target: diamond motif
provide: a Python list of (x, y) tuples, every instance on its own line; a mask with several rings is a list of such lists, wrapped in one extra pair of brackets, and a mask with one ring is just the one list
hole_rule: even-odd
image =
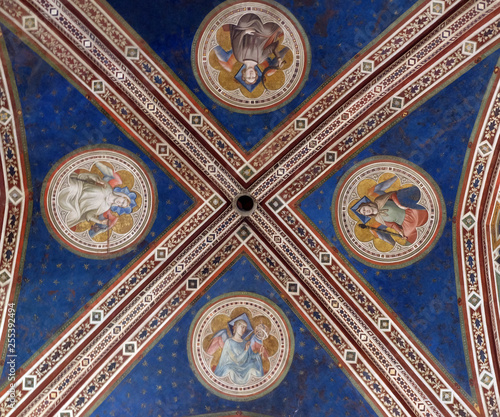
[(444, 11), (445, 6), (443, 2), (441, 1), (433, 1), (431, 4), (431, 14), (434, 15), (442, 15)]
[(92, 44), (92, 42), (90, 40), (86, 39), (83, 42), (83, 46), (88, 49), (91, 48)]
[(477, 293), (473, 292), (472, 292), (468, 298), (468, 302), (471, 307), (475, 310), (480, 306), (482, 300), (480, 296)]
[(50, 393), (49, 396), (50, 399), (53, 400), (57, 398), (57, 393), (58, 392), (54, 391)]
[(23, 193), (16, 187), (14, 187), (10, 190), (9, 194), (9, 198), (12, 202), (12, 203), (16, 205), (21, 201), (23, 197)]
[(307, 119), (301, 118), (295, 120), (295, 130), (305, 130), (307, 126)]
[(404, 104), (404, 98), (398, 97), (393, 97), (390, 105), (391, 109), (398, 110), (402, 109)]
[(320, 253), (319, 256), (320, 263), (324, 265), (330, 265), (331, 263), (331, 256), (329, 253), (323, 252), (324, 253)]
[(379, 329), (385, 332), (390, 331), (391, 327), (391, 323), (389, 319), (385, 318), (380, 318), (378, 321), (378, 325)]
[(244, 241), (250, 236), (250, 232), (246, 225), (244, 225), (236, 232), (239, 237), (240, 237), (242, 241)]
[(191, 115), (191, 117), (190, 121), (193, 126), (198, 126), (202, 125), (202, 119), (201, 115)]
[(158, 155), (168, 155), (168, 145), (164, 144), (158, 144), (157, 147), (157, 151)]
[(374, 62), (370, 60), (366, 60), (361, 62), (361, 72), (364, 73), (368, 74), (373, 72), (374, 68)]
[(82, 361), (82, 366), (87, 367), (90, 363), (90, 359), (88, 358), (84, 358)]
[(199, 284), (199, 280), (196, 278), (191, 278), (187, 280), (187, 289), (190, 290), (194, 290), (198, 289)]
[(467, 230), (470, 230), (475, 224), (475, 217), (470, 213), (469, 213), (462, 219), (462, 223)]
[(389, 375), (394, 376), (398, 373), (397, 372), (396, 369), (395, 369), (391, 367), (390, 369), (389, 367), (388, 373), (389, 371)]
[(10, 278), (9, 274), (5, 271), (2, 271), (0, 274), (0, 286), (4, 286), (10, 279)]
[(167, 250), (164, 248), (158, 248), (156, 251), (155, 255), (155, 259), (158, 260), (162, 260), (166, 259), (167, 254)]
[(36, 376), (29, 375), (24, 377), (22, 385), (22, 389), (28, 391), (35, 389), (36, 385)]
[(450, 30), (447, 29), (442, 32), (442, 37), (445, 39), (451, 36), (451, 34)]
[(92, 91), (97, 94), (99, 94), (104, 93), (105, 89), (105, 86), (104, 81), (100, 80), (94, 80), (92, 83)]
[(268, 205), (275, 211), (277, 211), (284, 206), (284, 204), (278, 197), (274, 197), (273, 199), (269, 201)]
[(147, 107), (147, 110), (152, 112), (153, 111), (157, 108), (156, 107), (153, 103), (148, 103), (146, 107)]
[(494, 380), (493, 376), (489, 373), (487, 371), (483, 371), (483, 372), (480, 377), (480, 382), (485, 388), (489, 388), (492, 384)]
[(71, 410), (64, 410), (59, 413), (58, 417), (73, 417), (73, 411)]
[(441, 400), (444, 404), (449, 404), (453, 403), (453, 392), (449, 390), (441, 390), (440, 396)]
[(90, 314), (90, 324), (98, 324), (102, 322), (104, 316), (104, 312), (101, 310), (92, 310)]
[(38, 26), (38, 22), (35, 16), (26, 16), (24, 17), (23, 18), (23, 27), (27, 30), (36, 30)]
[(115, 334), (115, 335), (120, 333), (121, 331), (121, 326), (116, 326), (113, 330), (113, 334)]
[(222, 204), (222, 200), (217, 196), (213, 196), (209, 201), (209, 204), (215, 209), (216, 209)]
[(337, 157), (337, 153), (335, 152), (326, 152), (325, 157), (325, 162), (330, 164), (335, 162)]
[(125, 49), (125, 54), (128, 59), (133, 60), (137, 60), (139, 57), (139, 50), (137, 47), (133, 47), (127, 46)]
[(464, 55), (471, 55), (475, 53), (476, 49), (476, 42), (469, 41), (465, 41), (462, 47), (462, 51)]
[(287, 286), (287, 289), (288, 293), (293, 294), (298, 294), (299, 292), (299, 287), (298, 283), (294, 282), (289, 282)]
[(49, 13), (53, 16), (58, 16), (59, 12), (57, 8), (51, 8), (49, 11)]
[(179, 273), (183, 271), (184, 267), (184, 265), (182, 264), (180, 264), (175, 267), (175, 272)]
[(357, 353), (354, 351), (350, 350), (346, 350), (345, 353), (344, 357), (346, 362), (349, 363), (356, 363), (357, 359)]
[(7, 109), (3, 108), (0, 111), (0, 123), (4, 125), (6, 125), (11, 117), (11, 115), (9, 111)]
[(247, 180), (255, 174), (255, 173), (247, 164), (244, 168), (239, 171), (240, 175), (246, 180)]
[(126, 342), (123, 347), (123, 355), (126, 356), (130, 356), (136, 353), (137, 347), (137, 343), (134, 341), (130, 342)]
[(119, 70), (116, 74), (116, 78), (119, 80), (123, 80), (125, 77), (124, 73), (120, 71)]
[(479, 147), (479, 149), (483, 156), (485, 156), (491, 153), (492, 149), (490, 145), (487, 141), (484, 141)]

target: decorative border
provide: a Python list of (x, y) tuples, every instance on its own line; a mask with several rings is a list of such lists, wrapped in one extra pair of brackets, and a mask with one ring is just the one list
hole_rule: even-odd
[(455, 250), (457, 274), (460, 286), (461, 303), (472, 367), (475, 380), (475, 386), (480, 405), (485, 415), (500, 414), (500, 392), (496, 373), (500, 364), (499, 359), (495, 354), (495, 322), (489, 318), (495, 313), (494, 300), (487, 284), (488, 257), (484, 246), (488, 239), (487, 232), (485, 237), (484, 224), (488, 220), (481, 203), (488, 199), (488, 182), (494, 172), (497, 178), (496, 166), (500, 144), (500, 132), (498, 128), (500, 120), (500, 81), (497, 64), (471, 138), (465, 162), (455, 208), (454, 227)]
[(21, 280), (24, 250), (27, 241), (32, 203), (29, 166), (26, 159), (25, 134), (22, 118), (22, 112), (4, 39), (0, 31), (0, 148), (0, 211), (1, 217), (0, 252), (1, 256), (0, 269), (0, 374), (5, 363), (16, 351), (10, 349), (8, 335), (13, 336), (7, 330), (10, 316), (9, 311), (15, 311)]

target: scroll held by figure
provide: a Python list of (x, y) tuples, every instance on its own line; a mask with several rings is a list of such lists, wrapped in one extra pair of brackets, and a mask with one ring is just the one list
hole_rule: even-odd
[(342, 244), (360, 260), (368, 265), (384, 268), (397, 268), (410, 264), (426, 254), (434, 245), (442, 230), (445, 216), (445, 209), (439, 188), (428, 174), (407, 161), (391, 157), (375, 157), (361, 162), (346, 173), (339, 182), (334, 195), (332, 210), (334, 226)]
[(219, 7), (204, 20), (196, 35), (192, 53), (193, 69), (201, 86), (208, 95), (235, 111), (244, 112), (265, 112), (281, 107), (298, 93), (308, 74), (310, 52), (306, 36), (297, 21), (281, 6), (271, 1), (244, 2), (244, 8), (241, 1), (228, 1)]
[(271, 301), (252, 293), (231, 293), (217, 298), (201, 309), (191, 327), (188, 348), (191, 365), (197, 377), (209, 390), (222, 397), (240, 401), (253, 399), (270, 391), (279, 383), (288, 370), (293, 356), (293, 334), (288, 321), (281, 310)]
[(155, 216), (156, 192), (152, 177), (148, 170), (126, 151), (116, 148), (102, 147), (85, 149), (76, 152), (60, 160), (47, 176), (43, 191), (44, 199), (43, 212), (45, 221), (52, 234), (67, 248), (84, 256), (90, 257), (103, 258), (116, 256), (129, 250), (142, 239), (151, 226)]

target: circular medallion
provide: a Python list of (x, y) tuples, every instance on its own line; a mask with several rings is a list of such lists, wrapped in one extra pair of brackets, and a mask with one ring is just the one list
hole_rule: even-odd
[(156, 213), (157, 196), (153, 178), (148, 169), (126, 150), (116, 147), (100, 146), (82, 148), (68, 155), (57, 162), (45, 179), (42, 191), (42, 213), (48, 229), (59, 242), (75, 253), (91, 258), (109, 258), (118, 256), (130, 250), (146, 235), (153, 223)]
[(337, 235), (346, 249), (362, 262), (370, 266), (381, 268), (400, 268), (416, 261), (429, 252), (437, 241), (443, 229), (446, 217), (444, 201), (438, 186), (427, 173), (408, 161), (393, 157), (373, 157), (365, 160), (356, 165), (341, 178), (334, 194), (332, 205), (333, 221)]
[(227, 1), (215, 9), (205, 18), (197, 32), (193, 43), (192, 60), (194, 74), (205, 93), (225, 107), (237, 112), (247, 113), (266, 112), (282, 107), (297, 94), (306, 80), (310, 64), (310, 50), (307, 38), (299, 23), (280, 5), (272, 1), (240, 1)]
[(278, 385), (287, 373), (293, 357), (294, 341), (292, 329), (282, 310), (269, 300), (256, 294), (239, 292), (224, 295), (213, 300), (202, 308), (191, 325), (188, 346), (189, 359), (196, 375), (202, 384), (217, 395), (229, 399), (239, 401), (251, 400), (266, 394)]

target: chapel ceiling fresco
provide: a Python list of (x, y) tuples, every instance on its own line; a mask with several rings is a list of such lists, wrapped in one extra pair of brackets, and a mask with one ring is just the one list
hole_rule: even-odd
[(499, 370), (500, 277), (499, 73), (500, 1), (391, 1), (356, 2), (302, 1), (153, 2), (139, 6), (133, 2), (93, 0), (5, 0), (0, 3), (0, 120), (2, 180), (0, 207), (3, 213), (0, 276), (1, 375), (0, 412), (1, 416), (291, 416), (348, 415), (367, 416), (500, 416)]

